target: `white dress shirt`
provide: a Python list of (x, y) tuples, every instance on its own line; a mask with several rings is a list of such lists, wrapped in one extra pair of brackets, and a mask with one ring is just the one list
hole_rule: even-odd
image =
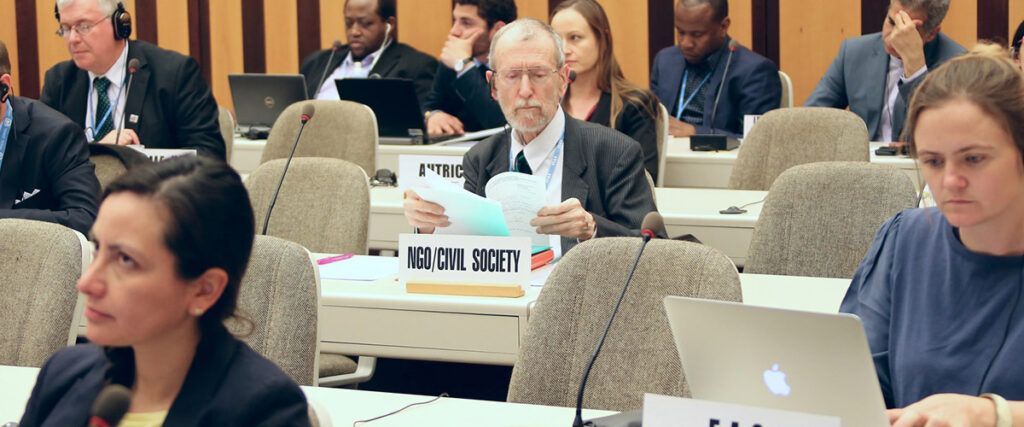
[(883, 106), (880, 123), (880, 142), (891, 142), (899, 138), (899, 135), (892, 135), (893, 129), (892, 121), (895, 104), (899, 96), (899, 87), (898, 82), (905, 84), (914, 80), (925, 74), (928, 66), (924, 66), (913, 75), (908, 78), (904, 76), (904, 72), (903, 63), (901, 59), (890, 55), (889, 66), (886, 82), (885, 103)]
[(316, 99), (325, 100), (340, 100), (340, 98), (335, 81), (336, 79), (353, 78), (367, 78), (384, 50), (391, 44), (389, 40), (377, 50), (358, 61), (354, 61), (351, 50), (341, 64), (336, 68), (332, 74), (325, 79), (317, 94)]
[[(546, 178), (551, 166), (551, 161), (557, 145), (564, 136), (565, 124), (565, 117), (563, 111), (559, 106), (552, 120), (540, 134), (525, 146), (522, 142), (521, 137), (518, 131), (511, 132), (510, 155), (513, 160), (521, 150), (525, 150), (525, 156), (532, 169), (533, 175)], [(562, 181), (563, 167), (565, 155), (563, 142), (562, 151), (555, 164), (550, 183), (546, 187), (546, 206), (556, 205), (562, 202)], [(556, 260), (562, 256), (561, 235), (549, 235), (549, 242)]]
[(103, 74), (96, 74), (90, 71), (88, 73), (90, 85), (90, 92), (87, 101), (86, 128), (87, 126), (86, 136), (89, 142), (93, 142), (93, 133), (96, 129), (96, 114), (100, 115), (101, 120), (105, 111), (97, 112), (98, 94), (93, 85), (95, 78), (103, 76), (110, 81), (107, 91), (108, 98), (113, 106), (108, 121), (112, 121), (112, 129), (116, 129), (124, 123), (122, 115), (126, 97), (122, 90), (122, 86), (126, 83), (125, 79), (128, 48), (128, 43), (126, 43), (122, 53), (113, 65)]

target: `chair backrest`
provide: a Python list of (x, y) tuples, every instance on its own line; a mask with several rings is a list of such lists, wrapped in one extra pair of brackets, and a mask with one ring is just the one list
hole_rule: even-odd
[(0, 219), (0, 307), (0, 365), (39, 367), (55, 352), (63, 347), (74, 344), (77, 333), (77, 320), (82, 309), (75, 284), (90, 261), (92, 253), (84, 236), (69, 228), (53, 223), (19, 219)]
[(369, 177), (375, 173), (375, 160), (378, 137), (376, 119), (372, 110), (365, 105), (347, 101), (309, 100), (295, 103), (284, 110), (278, 118), (270, 132), (267, 143), (262, 155), (261, 164), (271, 160), (288, 157), (291, 150), (300, 126), (300, 116), (304, 105), (313, 104), (316, 109), (313, 118), (307, 123), (295, 152), (295, 157), (325, 157), (347, 160), (361, 167)]
[(219, 126), (225, 145), (225, 161), (229, 163), (231, 162), (231, 156), (233, 145), (233, 140), (235, 125), (232, 113), (226, 108), (222, 106), (218, 106), (219, 114)]
[(780, 108), (792, 108), (794, 104), (793, 86), (791, 78), (785, 72), (781, 71), (778, 72), (782, 89), (782, 93), (780, 105)]
[(866, 126), (860, 117), (850, 111), (821, 107), (801, 107), (773, 110), (768, 112), (758, 120), (741, 146), (729, 182), (729, 189), (766, 191), (781, 172), (795, 165), (825, 161), (869, 161), (869, 139)]
[(100, 184), (100, 192), (112, 181), (121, 175), (129, 168), (138, 164), (150, 163), (151, 161), (146, 155), (134, 149), (124, 146), (101, 144), (89, 144), (90, 160), (95, 166), (95, 173)]
[[(335, 158), (293, 158), (270, 218), (267, 234), (299, 243), (313, 252), (326, 253), (347, 253), (366, 254), (370, 203), (368, 179), (362, 169), (352, 163)], [(269, 204), (280, 179), (286, 160), (280, 159), (259, 165), (247, 178), (245, 184), (248, 190), (255, 215), (256, 232), (261, 233)]]
[(659, 102), (658, 107), (657, 136), (658, 164), (658, 176), (656, 177), (656, 183), (659, 187), (664, 186), (664, 182), (666, 171), (667, 142), (671, 137), (669, 133), (669, 113), (665, 106)]
[[(667, 240), (653, 240), (646, 247), (599, 356), (589, 376), (583, 406), (587, 408), (622, 411), (640, 407), (645, 392), (688, 397), (689, 392), (662, 303), (664, 296), (673, 295), (739, 301), (741, 294), (738, 274), (730, 259), (717, 250), (695, 243)], [(607, 323), (640, 244), (638, 238), (601, 238), (587, 241), (570, 250), (557, 265), (545, 284), (531, 313), (512, 374), (508, 398), (512, 402), (575, 407), (578, 389), (584, 370)]]
[(915, 206), (916, 196), (914, 182), (897, 168), (859, 162), (821, 162), (796, 166), (782, 173), (772, 185), (754, 230), (744, 271), (750, 273), (822, 277), (850, 278), (865, 255), (878, 229), (884, 221), (901, 210)]
[(646, 179), (648, 182), (652, 195), (652, 199), (657, 206), (657, 195), (655, 189), (655, 183), (649, 171), (644, 169)]
[(320, 279), (318, 270), (309, 252), (299, 244), (268, 236), (256, 236), (248, 267), (239, 292), (238, 306), (243, 316), (252, 322), (251, 332), (246, 322), (236, 319), (226, 322), (230, 330), (237, 335), (256, 351), (274, 363), (301, 385), (317, 386), (319, 347), (318, 316), (320, 293)]

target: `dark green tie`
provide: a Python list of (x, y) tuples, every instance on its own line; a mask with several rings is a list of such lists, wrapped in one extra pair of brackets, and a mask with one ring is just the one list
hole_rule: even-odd
[[(97, 77), (94, 81), (94, 85), (96, 89), (98, 97), (94, 121), (94, 126), (101, 126), (95, 130), (93, 139), (97, 140), (101, 139), (109, 133), (113, 127), (113, 111), (108, 115), (106, 114), (110, 107), (110, 100), (108, 94), (108, 89), (111, 81), (104, 77)], [(106, 120), (101, 123), (105, 115), (107, 115)]]
[(516, 157), (516, 172), (524, 173), (532, 176), (532, 169), (529, 164), (525, 156), (524, 151), (520, 151)]

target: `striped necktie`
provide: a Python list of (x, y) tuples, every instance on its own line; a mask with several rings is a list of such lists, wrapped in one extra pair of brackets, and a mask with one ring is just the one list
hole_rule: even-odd
[[(97, 92), (97, 102), (94, 121), (94, 126), (101, 126), (97, 129), (95, 129), (94, 140), (102, 139), (105, 136), (113, 129), (113, 112), (111, 108), (108, 90), (111, 82), (106, 77), (97, 77), (94, 81), (94, 85)], [(110, 109), (110, 115), (106, 114)]]

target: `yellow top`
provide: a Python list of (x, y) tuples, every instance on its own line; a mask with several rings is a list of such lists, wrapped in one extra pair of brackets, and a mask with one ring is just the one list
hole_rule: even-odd
[(166, 411), (140, 413), (126, 413), (118, 425), (118, 427), (158, 427), (162, 426), (167, 415), (168, 411)]

